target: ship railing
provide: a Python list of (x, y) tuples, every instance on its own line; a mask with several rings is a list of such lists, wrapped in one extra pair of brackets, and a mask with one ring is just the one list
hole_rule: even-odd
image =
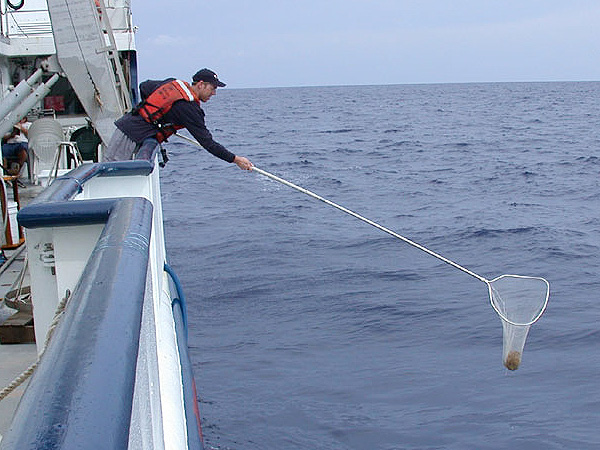
[[(2, 2), (0, 26), (1, 35), (7, 38), (18, 38), (37, 37), (46, 35), (51, 37), (52, 33), (52, 26), (48, 9), (37, 7), (30, 7), (27, 1), (22, 8), (15, 10), (7, 6), (5, 0), (0, 0)], [(116, 34), (130, 33), (134, 33), (131, 15), (131, 9), (128, 1), (112, 0), (104, 0), (104, 9), (109, 20), (112, 31)]]
[(2, 15), (1, 26), (2, 36), (9, 38), (16, 37), (22, 37), (35, 36), (47, 34), (51, 34), (52, 30), (49, 14), (47, 9), (35, 8), (24, 6), (22, 8), (15, 10), (7, 6), (5, 0), (2, 0)]
[[(19, 212), (18, 221), (25, 227), (38, 350), (42, 355), (38, 366), (21, 401), (10, 429), (0, 444), (0, 449), (69, 448), (202, 448), (194, 383), (187, 351), (185, 310), (180, 293), (172, 287), (175, 277), (165, 271), (165, 255), (157, 155), (155, 150), (150, 159), (107, 163), (85, 164), (59, 178), (33, 202)], [(70, 297), (61, 320), (46, 348), (42, 348), (59, 300), (66, 296)]]

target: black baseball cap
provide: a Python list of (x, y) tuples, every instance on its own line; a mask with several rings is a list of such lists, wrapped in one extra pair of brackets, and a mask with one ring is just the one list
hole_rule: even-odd
[(205, 68), (200, 70), (194, 75), (192, 79), (194, 83), (201, 81), (208, 82), (218, 87), (223, 87), (227, 85), (219, 80), (217, 74), (209, 69)]

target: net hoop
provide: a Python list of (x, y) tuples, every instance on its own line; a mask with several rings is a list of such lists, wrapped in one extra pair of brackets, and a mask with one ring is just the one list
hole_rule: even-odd
[[(511, 325), (523, 327), (526, 326), (530, 326), (540, 319), (546, 309), (549, 298), (549, 282), (545, 279), (541, 277), (537, 277), (505, 274), (488, 281), (486, 281), (488, 288), (490, 303), (493, 308), (503, 321)], [(543, 301), (537, 312), (530, 321), (520, 322), (508, 318), (504, 312), (497, 306), (494, 300), (495, 295), (494, 294), (495, 290), (491, 284), (505, 278), (509, 278), (527, 280), (536, 280), (542, 282), (545, 286), (545, 292)]]

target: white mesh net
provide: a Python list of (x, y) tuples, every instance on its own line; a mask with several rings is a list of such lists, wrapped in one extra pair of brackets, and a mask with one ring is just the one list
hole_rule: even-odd
[(503, 361), (508, 370), (516, 370), (520, 365), (525, 342), (531, 325), (539, 319), (545, 310), (549, 296), (549, 283), (543, 278), (512, 275), (503, 275), (488, 282), (488, 286), (491, 304), (502, 320), (503, 330)]

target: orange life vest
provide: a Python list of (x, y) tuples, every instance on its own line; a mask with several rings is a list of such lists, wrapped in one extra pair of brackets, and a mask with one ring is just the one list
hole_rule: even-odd
[(180, 125), (163, 123), (162, 119), (166, 113), (170, 110), (174, 103), (179, 100), (192, 101), (199, 103), (199, 99), (193, 92), (189, 83), (179, 80), (173, 80), (162, 85), (154, 91), (137, 107), (136, 111), (142, 118), (148, 122), (158, 126), (160, 130), (157, 134), (157, 138), (159, 142), (163, 142), (177, 130), (184, 127)]

